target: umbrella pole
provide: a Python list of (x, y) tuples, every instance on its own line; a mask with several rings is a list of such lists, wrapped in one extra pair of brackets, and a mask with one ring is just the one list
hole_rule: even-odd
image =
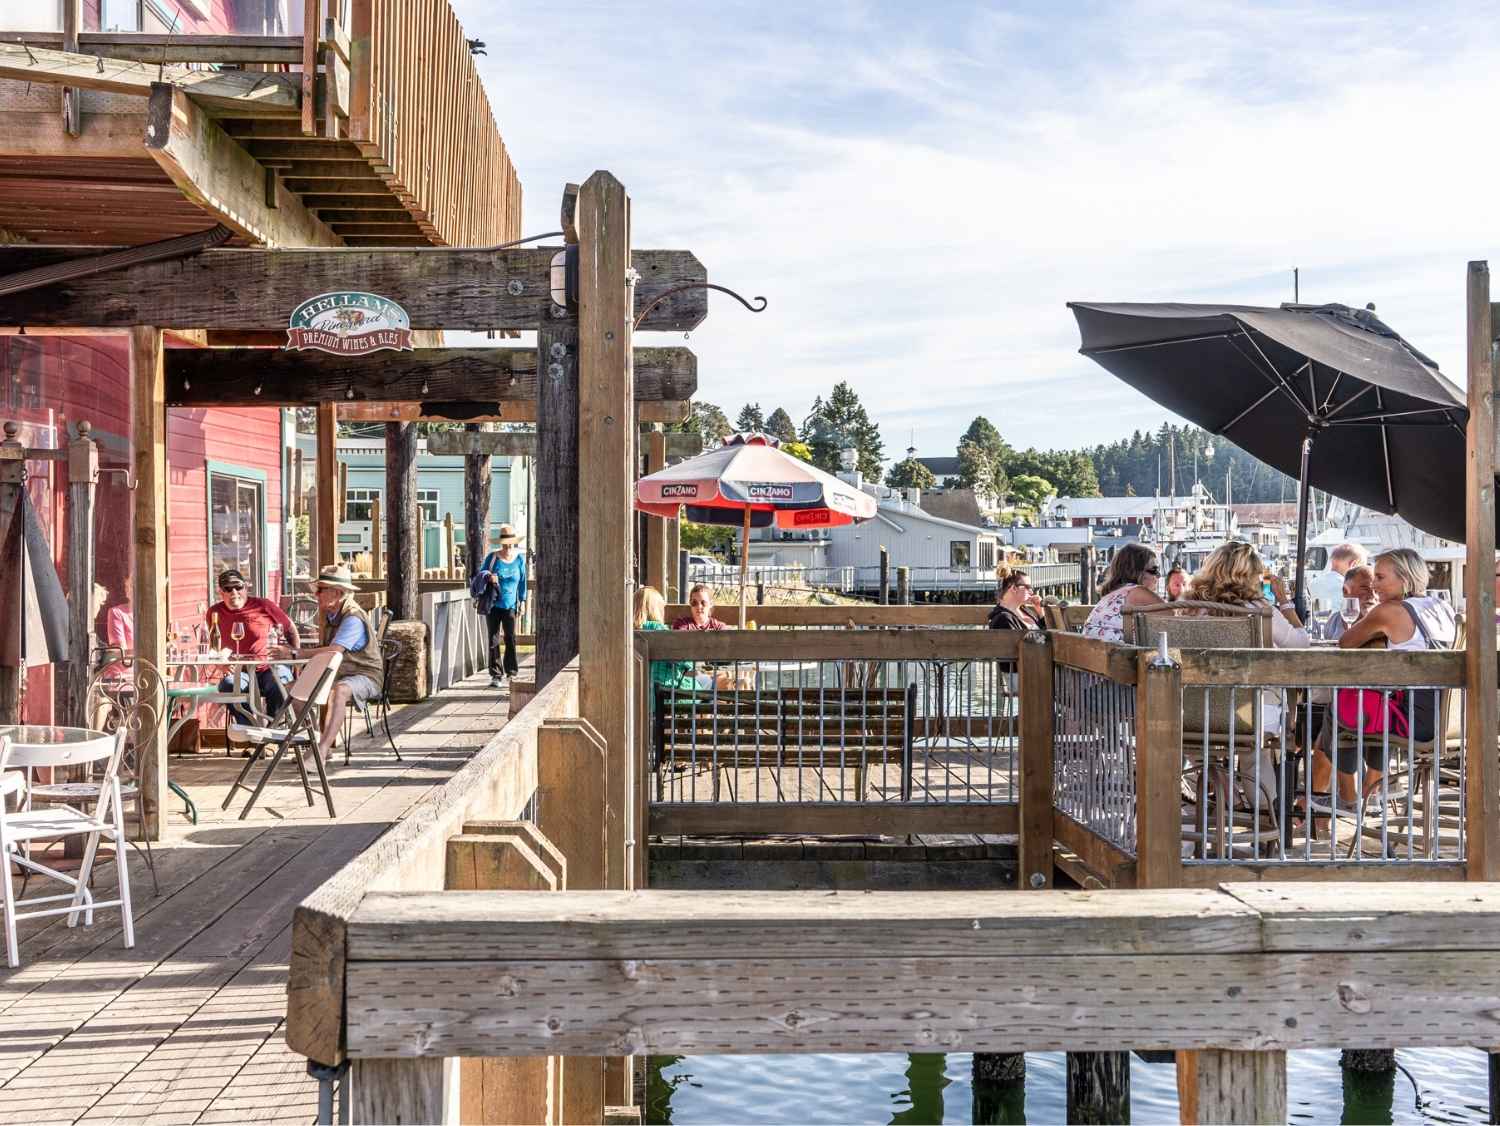
[(1310, 432), (1304, 437), (1301, 452), (1298, 509), (1298, 540), (1295, 577), (1294, 600), (1299, 615), (1306, 619), (1306, 607), (1304, 595), (1308, 516), (1310, 487), (1309, 480), (1309, 465), (1313, 436)]
[(748, 576), (748, 547), (751, 522), (751, 509), (748, 505), (744, 510), (742, 533), (738, 628), (744, 629), (746, 622), (746, 591)]

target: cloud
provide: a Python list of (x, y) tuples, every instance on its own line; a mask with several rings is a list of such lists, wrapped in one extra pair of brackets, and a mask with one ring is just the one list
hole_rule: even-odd
[(526, 232), (552, 228), (561, 184), (607, 167), (630, 187), (636, 245), (691, 247), (717, 281), (772, 301), (757, 317), (718, 295), (690, 343), (700, 355), (701, 395), (734, 413), (746, 398), (802, 416), (814, 395), (847, 378), (884, 428), (888, 451), (905, 447), (912, 429), (924, 453), (945, 454), (976, 412), (987, 414), (1013, 443), (1063, 446), (1109, 440), (1167, 415), (1079, 356), (1067, 299), (1167, 299), (1269, 303), (1291, 298), (1291, 267), (1302, 266), (1302, 299), (1369, 302), (1462, 384), (1464, 262), (1483, 255), (1498, 161), (1487, 145), (1500, 33), (1465, 7), (1397, 7), (1213, 2), (1063, 5), (642, 3), (581, 5), (456, 0), (465, 28), (491, 45), (480, 63), (491, 101), (526, 188)]

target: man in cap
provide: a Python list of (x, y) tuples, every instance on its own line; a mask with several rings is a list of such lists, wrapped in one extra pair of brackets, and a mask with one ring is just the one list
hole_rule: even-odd
[(338, 564), (322, 568), (314, 586), (322, 644), (303, 652), (308, 655), (332, 650), (343, 654), (343, 660), (324, 715), (318, 753), (325, 762), (342, 726), (349, 703), (359, 704), (380, 697), (384, 671), (378, 637), (368, 614), (354, 599), (356, 588), (348, 565)]
[[(282, 685), (291, 679), (289, 670), (284, 666), (274, 666), (270, 663), (273, 633), (280, 629), (290, 647), (289, 656), (297, 658), (300, 641), (296, 628), (286, 613), (273, 601), (250, 594), (247, 581), (238, 569), (225, 569), (219, 576), (217, 584), (221, 599), (210, 607), (205, 616), (205, 627), (217, 626), (222, 643), (231, 646), (239, 657), (265, 658), (267, 663), (256, 665), (255, 672), (257, 687), (268, 714), (275, 716), (286, 703)], [(248, 673), (242, 669), (219, 683), (220, 691), (243, 691), (248, 685)], [(256, 722), (243, 707), (231, 704), (228, 709), (243, 723)], [(243, 637), (234, 638), (234, 626), (243, 625)]]

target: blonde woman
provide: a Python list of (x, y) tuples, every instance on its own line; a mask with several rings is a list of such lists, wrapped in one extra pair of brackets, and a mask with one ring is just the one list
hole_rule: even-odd
[[(665, 601), (661, 593), (653, 586), (643, 586), (636, 591), (633, 604), (634, 612), (633, 617), (634, 627), (639, 630), (662, 631), (669, 629), (664, 621)], [(650, 673), (653, 687), (671, 690), (692, 690), (699, 686), (692, 662), (652, 661)]]
[(1268, 581), (1272, 590), (1276, 612), (1272, 616), (1272, 642), (1274, 648), (1308, 648), (1311, 641), (1279, 577), (1268, 572), (1264, 563), (1251, 545), (1241, 542), (1229, 542), (1211, 552), (1200, 571), (1192, 579), (1188, 594), (1191, 599), (1254, 608), (1265, 606), (1267, 601), (1263, 594), (1262, 581)]

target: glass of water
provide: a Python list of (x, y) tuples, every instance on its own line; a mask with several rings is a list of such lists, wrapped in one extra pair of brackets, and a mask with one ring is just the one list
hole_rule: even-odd
[(1345, 624), (1346, 628), (1351, 626), (1360, 619), (1362, 606), (1359, 599), (1355, 597), (1347, 597), (1343, 599), (1340, 615)]

